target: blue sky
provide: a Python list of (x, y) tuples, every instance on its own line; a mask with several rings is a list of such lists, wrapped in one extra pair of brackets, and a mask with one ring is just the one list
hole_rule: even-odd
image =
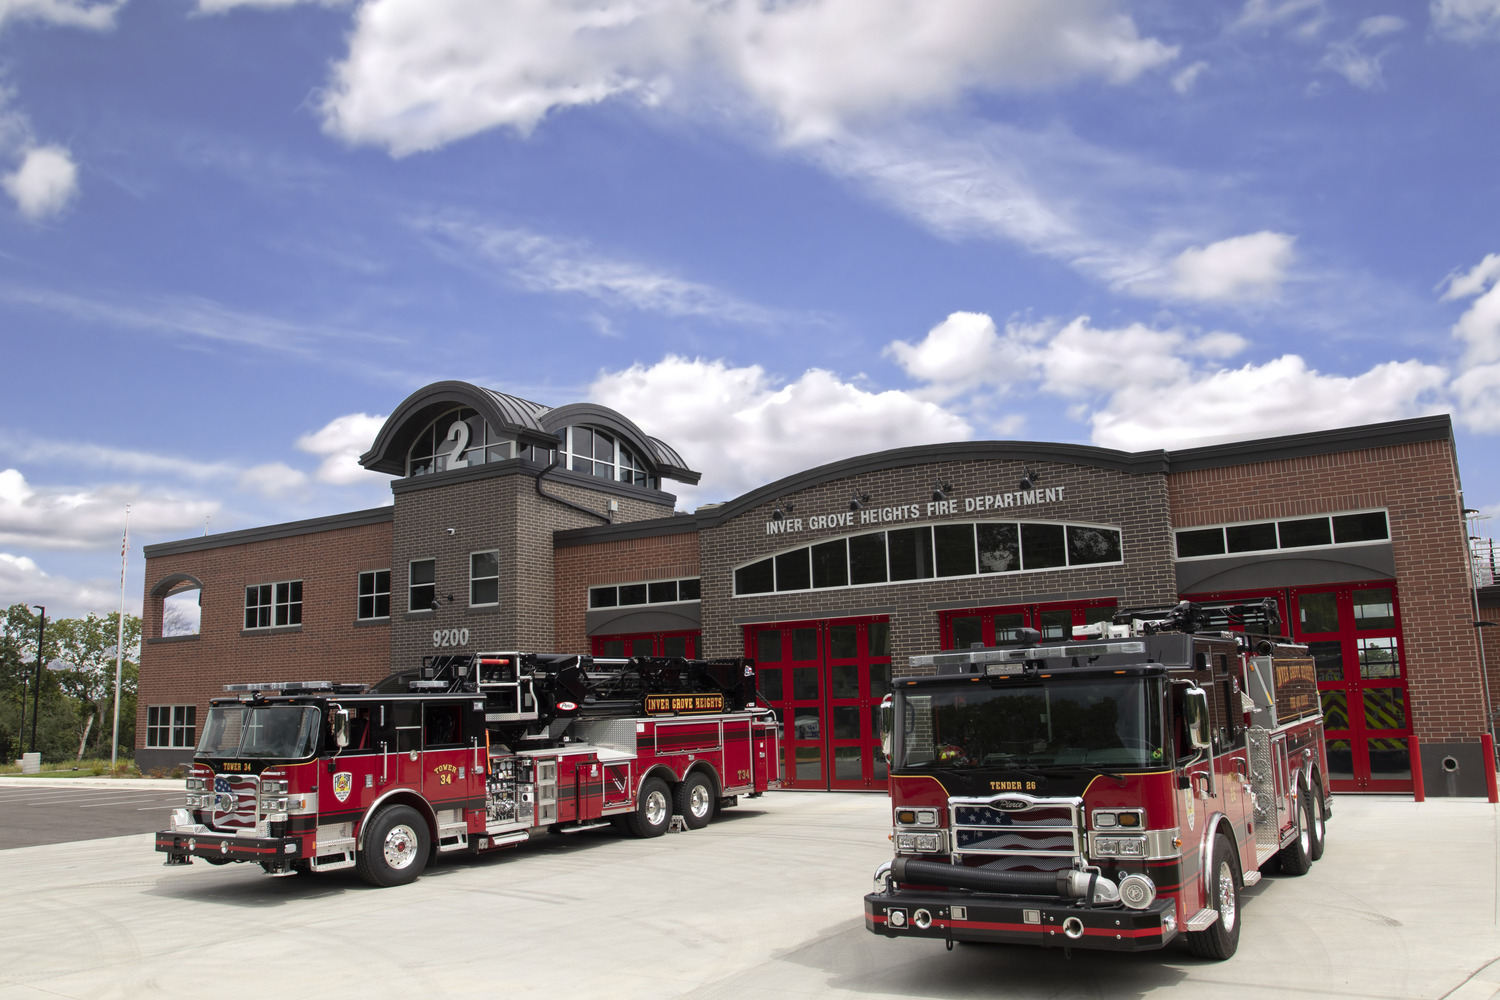
[(1410, 2), (997, 0), (0, 0), (0, 316), (6, 371), (0, 403), (0, 603), (43, 603), (63, 615), (116, 607), (123, 508), (131, 503), (132, 567), (126, 605), (140, 608), (142, 544), (389, 503), (388, 481), (353, 462), (395, 404), (429, 381), (460, 378), (554, 405), (586, 399), (614, 406), (678, 448), (705, 478), (679, 498), (686, 510), (825, 461), (901, 445), (968, 438), (1061, 441), (1141, 451), (1450, 412), (1456, 424), (1468, 506), (1500, 514), (1500, 186), (1495, 183), (1500, 88), (1500, 0)]

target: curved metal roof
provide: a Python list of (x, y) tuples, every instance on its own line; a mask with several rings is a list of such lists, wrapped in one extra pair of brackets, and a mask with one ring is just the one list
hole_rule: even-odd
[(556, 408), (455, 379), (430, 384), (416, 391), (395, 408), (382, 427), (370, 449), (359, 458), (364, 468), (404, 477), (405, 458), (416, 435), (444, 411), (460, 404), (474, 409), (497, 431), (514, 435), (522, 446), (558, 447), (558, 432), (570, 425), (585, 424), (607, 428), (623, 438), (662, 476), (696, 485), (701, 474), (688, 468), (679, 454), (667, 444), (649, 436), (625, 416), (609, 408), (594, 403), (575, 403)]

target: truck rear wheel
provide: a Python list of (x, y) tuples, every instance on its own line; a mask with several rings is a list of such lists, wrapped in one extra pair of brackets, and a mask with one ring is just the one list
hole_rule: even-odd
[(672, 798), (665, 781), (652, 777), (641, 784), (636, 810), (627, 819), (627, 827), (633, 835), (639, 838), (647, 838), (659, 836), (667, 830), (672, 816)]
[(1277, 854), (1279, 868), (1282, 874), (1290, 876), (1301, 876), (1309, 871), (1312, 861), (1312, 820), (1307, 797), (1299, 788), (1294, 808), (1297, 825), (1296, 837)]
[(690, 829), (700, 829), (707, 826), (714, 814), (716, 798), (711, 780), (701, 772), (694, 772), (686, 777), (676, 788), (674, 798), (675, 812), (683, 817), (685, 825)]
[(356, 857), (356, 871), (362, 879), (374, 885), (385, 887), (410, 883), (418, 877), (427, 864), (430, 848), (427, 822), (414, 808), (402, 805), (394, 805), (383, 809), (372, 819), (364, 835), (364, 846)]
[(1240, 902), (1239, 891), (1240, 879), (1237, 855), (1230, 839), (1220, 833), (1215, 839), (1209, 871), (1209, 892), (1208, 905), (1218, 912), (1218, 917), (1211, 926), (1202, 931), (1188, 933), (1187, 939), (1192, 952), (1199, 957), (1217, 960), (1229, 959), (1236, 952), (1240, 931)]

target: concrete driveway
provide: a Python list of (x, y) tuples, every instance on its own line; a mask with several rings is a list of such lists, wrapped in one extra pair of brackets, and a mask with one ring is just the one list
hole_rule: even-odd
[(888, 856), (886, 799), (873, 795), (780, 792), (727, 812), (706, 830), (641, 842), (604, 831), (549, 837), (485, 859), (445, 860), (412, 886), (377, 891), (347, 873), (270, 879), (251, 866), (163, 868), (146, 835), (0, 851), (6, 931), (0, 937), (0, 997), (248, 997), (288, 994), (326, 998), (442, 997), (779, 1000), (789, 997), (1071, 998), (1084, 997), (1256, 997), (1441, 998), (1487, 1000), (1500, 992), (1500, 810), (1481, 801), (1346, 797), (1338, 799), (1327, 855), (1303, 878), (1268, 877), (1248, 891), (1239, 955), (1226, 963), (1203, 963), (1181, 949), (1135, 955), (1074, 954), (999, 946), (944, 947), (938, 942), (881, 939), (863, 930), (861, 902), (874, 867)]

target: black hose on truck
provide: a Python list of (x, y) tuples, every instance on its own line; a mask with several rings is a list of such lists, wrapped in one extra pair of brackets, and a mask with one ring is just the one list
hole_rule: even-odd
[(892, 864), (891, 875), (897, 882), (947, 886), (985, 892), (1019, 895), (1052, 896), (1067, 898), (1092, 898), (1095, 894), (1096, 874), (1067, 870), (1054, 873), (998, 871), (899, 857)]

